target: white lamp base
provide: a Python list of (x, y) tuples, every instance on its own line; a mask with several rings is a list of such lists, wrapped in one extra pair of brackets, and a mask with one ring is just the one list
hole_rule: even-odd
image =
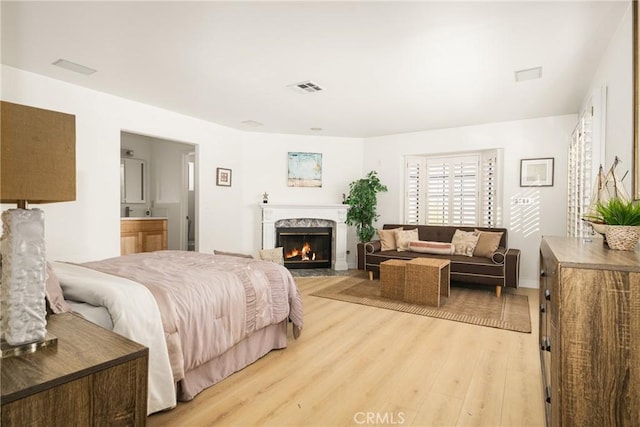
[(19, 346), (44, 340), (46, 335), (46, 314), (45, 291), (46, 267), (44, 232), (44, 212), (39, 209), (11, 209), (2, 213), (3, 232), (0, 244), (0, 251), (2, 255), (2, 279), (0, 287), (0, 326), (1, 336), (10, 346)]

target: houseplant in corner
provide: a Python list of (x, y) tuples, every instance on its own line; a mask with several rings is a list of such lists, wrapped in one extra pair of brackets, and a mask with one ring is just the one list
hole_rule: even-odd
[(377, 194), (380, 192), (387, 192), (387, 187), (381, 183), (376, 171), (370, 171), (365, 177), (349, 183), (349, 193), (346, 199), (346, 203), (349, 207), (347, 212), (346, 223), (356, 227), (358, 238), (360, 242), (367, 242), (371, 240), (376, 231), (372, 224), (378, 217), (377, 210)]
[(608, 246), (612, 249), (632, 251), (640, 239), (640, 204), (630, 201), (626, 201), (618, 198), (614, 198), (605, 203), (598, 203), (597, 210), (599, 218), (606, 224), (605, 229), (605, 235)]

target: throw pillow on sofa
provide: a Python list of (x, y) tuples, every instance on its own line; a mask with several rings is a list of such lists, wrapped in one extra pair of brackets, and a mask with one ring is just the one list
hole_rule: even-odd
[(259, 251), (259, 256), (261, 260), (270, 261), (280, 265), (284, 265), (283, 247), (278, 247), (271, 249), (264, 249)]
[(418, 233), (418, 229), (407, 230), (399, 229), (395, 229), (396, 236), (395, 234), (396, 241), (397, 251), (409, 251), (409, 244), (411, 241), (415, 241), (419, 240)]
[(396, 242), (396, 230), (402, 230), (402, 227), (399, 228), (387, 230), (382, 229), (378, 229), (377, 232), (379, 239), (381, 243), (381, 251), (392, 250), (396, 250), (397, 247)]
[(453, 244), (445, 242), (421, 241), (411, 241), (409, 244), (409, 250), (413, 252), (431, 254), (436, 254), (449, 255), (454, 254), (455, 248)]
[(479, 236), (474, 232), (468, 232), (457, 229), (455, 232), (451, 242), (455, 248), (454, 254), (462, 255), (470, 257), (474, 255), (474, 250), (478, 242)]
[(493, 254), (499, 246), (501, 238), (502, 238), (503, 232), (493, 232), (481, 231), (476, 229), (475, 232), (479, 235), (478, 241), (473, 254), (475, 256), (491, 258)]

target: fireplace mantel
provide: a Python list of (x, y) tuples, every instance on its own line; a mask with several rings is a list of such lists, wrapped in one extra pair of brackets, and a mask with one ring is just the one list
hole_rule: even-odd
[(347, 270), (348, 268), (346, 253), (347, 251), (347, 226), (345, 223), (348, 207), (348, 205), (342, 204), (268, 204), (258, 204), (262, 210), (262, 243), (263, 249), (270, 249), (275, 247), (276, 241), (276, 234), (275, 223), (280, 220), (287, 219), (321, 219), (335, 221), (335, 226), (332, 268), (335, 270)]

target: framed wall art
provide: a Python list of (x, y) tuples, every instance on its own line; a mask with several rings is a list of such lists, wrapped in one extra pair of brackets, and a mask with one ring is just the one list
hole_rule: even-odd
[(288, 178), (287, 182), (289, 187), (322, 187), (322, 153), (288, 152)]
[(230, 187), (231, 185), (232, 171), (231, 169), (221, 168), (217, 168), (216, 171), (216, 185), (221, 186), (226, 186)]
[(520, 187), (540, 187), (553, 186), (554, 182), (554, 158), (537, 158), (535, 159), (521, 159), (520, 170)]

